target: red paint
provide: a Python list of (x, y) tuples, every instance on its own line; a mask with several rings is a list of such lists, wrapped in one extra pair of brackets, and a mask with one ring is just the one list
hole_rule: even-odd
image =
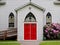
[(36, 40), (37, 38), (37, 34), (36, 27), (36, 23), (30, 23), (32, 24), (28, 23), (29, 24), (25, 23), (24, 26), (24, 40)]
[(36, 28), (36, 24), (31, 24), (31, 40), (36, 40), (37, 37), (36, 33), (37, 35), (36, 31), (37, 33)]
[(26, 40), (30, 40), (30, 25), (28, 24), (24, 24), (24, 39)]

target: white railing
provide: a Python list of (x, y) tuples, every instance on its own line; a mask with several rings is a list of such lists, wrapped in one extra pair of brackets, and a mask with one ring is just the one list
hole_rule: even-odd
[(17, 36), (17, 29), (15, 27), (14, 29), (10, 29), (5, 31), (0, 31), (0, 39), (3, 39), (4, 40), (9, 37), (16, 36)]

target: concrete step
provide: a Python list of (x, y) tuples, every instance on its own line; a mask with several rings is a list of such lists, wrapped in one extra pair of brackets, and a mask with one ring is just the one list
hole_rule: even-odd
[(40, 41), (20, 41), (21, 45), (39, 45)]

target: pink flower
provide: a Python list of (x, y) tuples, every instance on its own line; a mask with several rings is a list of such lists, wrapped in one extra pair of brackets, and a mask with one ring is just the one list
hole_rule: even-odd
[(60, 32), (58, 31), (57, 29), (56, 33)]
[(56, 26), (56, 23), (52, 23), (53, 26)]
[(45, 30), (46, 33), (49, 31)]
[(56, 33), (56, 30), (53, 30), (54, 33)]
[(49, 28), (46, 28), (46, 30), (49, 30)]
[(60, 24), (58, 24), (57, 23), (56, 28), (60, 30)]

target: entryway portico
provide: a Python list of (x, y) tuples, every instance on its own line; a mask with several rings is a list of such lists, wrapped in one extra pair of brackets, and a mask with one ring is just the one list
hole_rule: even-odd
[(30, 12), (29, 12), (25, 18), (24, 23), (24, 40), (37, 40), (37, 25), (36, 22), (37, 24), (35, 16)]
[(16, 11), (17, 15), (16, 13), (17, 17), (17, 19), (18, 21), (17, 20), (18, 26), (17, 24), (18, 30), (18, 41), (39, 41), (43, 40), (43, 13), (45, 10), (45, 9), (31, 2), (30, 2), (26, 4), (21, 7), (17, 8)]

